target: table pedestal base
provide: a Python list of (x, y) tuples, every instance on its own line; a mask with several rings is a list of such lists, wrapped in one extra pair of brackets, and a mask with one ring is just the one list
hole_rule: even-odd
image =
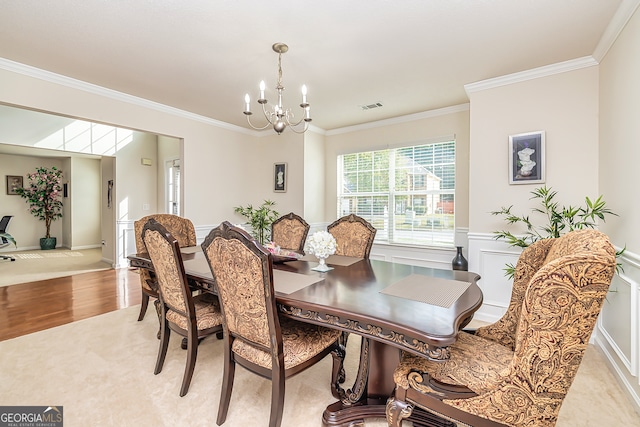
[[(322, 419), (323, 426), (338, 427), (347, 427), (364, 426), (365, 418), (386, 418), (386, 404), (388, 397), (393, 395), (395, 384), (393, 380), (393, 373), (400, 360), (401, 353), (399, 349), (374, 340), (363, 337), (361, 347), (359, 368), (352, 389), (339, 391), (343, 396), (341, 400), (330, 405), (325, 409)], [(422, 410), (416, 407), (408, 419), (417, 427), (455, 427), (454, 423)]]

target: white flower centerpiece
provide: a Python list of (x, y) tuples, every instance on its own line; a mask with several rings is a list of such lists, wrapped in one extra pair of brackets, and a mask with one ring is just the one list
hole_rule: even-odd
[(327, 257), (335, 253), (336, 249), (336, 240), (328, 231), (317, 231), (307, 239), (305, 250), (306, 253), (314, 255), (319, 259), (319, 265), (311, 270), (325, 272), (330, 270), (333, 268), (326, 265), (325, 261)]

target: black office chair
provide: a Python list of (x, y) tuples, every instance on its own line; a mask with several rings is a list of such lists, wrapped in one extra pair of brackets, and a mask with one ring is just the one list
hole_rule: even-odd
[[(7, 233), (6, 230), (9, 222), (12, 216), (3, 216), (0, 222), (0, 248), (9, 245), (11, 241), (11, 243), (16, 244), (12, 236)], [(0, 254), (0, 259), (6, 260), (15, 261), (15, 258), (11, 256), (5, 255)]]

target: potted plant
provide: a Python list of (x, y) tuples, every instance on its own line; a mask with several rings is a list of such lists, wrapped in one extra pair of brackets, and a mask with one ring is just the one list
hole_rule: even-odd
[[(605, 215), (617, 215), (606, 207), (606, 203), (600, 195), (595, 201), (585, 196), (585, 205), (577, 207), (569, 205), (560, 207), (554, 199), (557, 192), (544, 186), (533, 190), (531, 199), (538, 199), (542, 207), (534, 208), (533, 212), (541, 215), (546, 219), (546, 223), (541, 225), (535, 225), (528, 215), (518, 216), (510, 212), (513, 206), (503, 207), (498, 211), (491, 212), (491, 214), (501, 216), (509, 225), (522, 224), (527, 228), (523, 235), (516, 235), (509, 231), (503, 230), (494, 232), (496, 240), (505, 240), (510, 246), (524, 248), (539, 240), (549, 238), (556, 238), (567, 232), (587, 228), (597, 228), (597, 219), (605, 221)], [(507, 264), (505, 270), (505, 276), (512, 278), (515, 271), (515, 265)], [(615, 254), (619, 257), (627, 248), (623, 248)], [(616, 268), (620, 270), (620, 263)]]
[(43, 250), (56, 248), (56, 237), (51, 237), (50, 232), (51, 223), (56, 220), (62, 217), (62, 209), (63, 205), (61, 200), (62, 184), (61, 186), (62, 172), (55, 167), (48, 168), (44, 167), (38, 167), (34, 173), (28, 174), (29, 185), (15, 190), (19, 195), (26, 200), (29, 205), (29, 212), (41, 221), (45, 221), (46, 233), (45, 237), (40, 239), (40, 245)]
[(276, 202), (269, 200), (265, 200), (263, 204), (258, 208), (254, 208), (251, 204), (245, 207), (239, 206), (234, 208), (235, 212), (240, 214), (248, 219), (252, 229), (251, 235), (262, 245), (270, 241), (270, 229), (271, 225), (279, 216), (278, 212), (272, 209)]

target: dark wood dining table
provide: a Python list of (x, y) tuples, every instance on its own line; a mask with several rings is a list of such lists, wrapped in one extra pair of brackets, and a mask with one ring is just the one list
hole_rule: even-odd
[[(476, 282), (480, 277), (477, 273), (414, 266), (385, 261), (333, 256), (326, 261), (333, 268), (328, 273), (311, 270), (319, 264), (308, 257), (298, 260), (273, 263), (273, 278), (278, 308), (285, 315), (302, 321), (339, 329), (362, 337), (359, 368), (351, 388), (340, 391), (340, 400), (328, 406), (322, 416), (322, 424), (328, 426), (348, 426), (363, 423), (365, 418), (384, 418), (386, 401), (394, 389), (393, 372), (400, 360), (402, 350), (437, 360), (445, 360), (449, 357), (448, 346), (455, 342), (457, 333), (471, 318), (482, 303), (482, 293)], [(182, 248), (182, 256), (187, 276), (205, 291), (215, 293), (215, 281), (200, 247)], [(448, 425), (446, 421), (421, 411), (414, 411), (411, 420), (418, 426)], [(146, 253), (128, 256), (132, 267), (153, 268)]]

